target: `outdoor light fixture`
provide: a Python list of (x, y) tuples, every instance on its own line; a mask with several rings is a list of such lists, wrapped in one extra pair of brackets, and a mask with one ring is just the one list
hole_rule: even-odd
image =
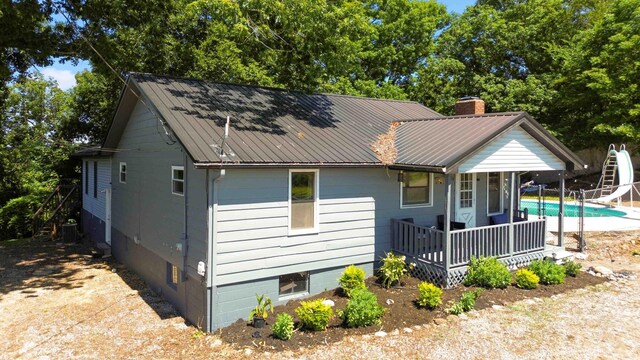
[(399, 171), (397, 179), (398, 182), (404, 182), (404, 173), (401, 169), (401, 171)]

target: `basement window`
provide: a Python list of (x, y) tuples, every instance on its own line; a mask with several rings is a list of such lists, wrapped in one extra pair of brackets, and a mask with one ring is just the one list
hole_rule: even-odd
[(309, 291), (309, 272), (298, 272), (300, 273), (295, 273), (283, 275), (279, 276), (279, 295), (281, 298), (303, 294), (307, 294)]
[(183, 196), (184, 194), (184, 178), (185, 180), (184, 171), (184, 166), (172, 166), (172, 194)]
[(167, 263), (167, 283), (173, 290), (177, 289), (177, 286), (179, 282), (179, 276), (180, 272), (177, 266), (174, 265), (168, 262)]
[(401, 208), (431, 206), (432, 188), (432, 180), (433, 175), (431, 173), (423, 172), (403, 171), (401, 178)]

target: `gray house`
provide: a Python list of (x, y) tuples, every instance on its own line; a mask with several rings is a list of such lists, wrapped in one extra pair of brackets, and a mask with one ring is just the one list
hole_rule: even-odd
[(445, 117), (418, 103), (324, 94), (311, 95), (261, 87), (210, 83), (198, 80), (132, 73), (121, 96), (117, 111), (103, 147), (83, 157), (83, 231), (96, 241), (109, 244), (115, 257), (139, 274), (190, 321), (210, 331), (246, 317), (255, 303), (255, 293), (268, 295), (277, 303), (335, 288), (345, 266), (356, 263), (372, 275), (376, 260), (390, 250), (406, 254), (417, 263), (416, 275), (451, 287), (461, 280), (471, 255), (492, 255), (517, 265), (545, 255), (546, 219), (528, 218), (517, 211), (519, 173), (531, 171), (557, 170), (561, 181), (563, 172), (582, 166), (583, 162), (525, 113), (484, 114), (483, 102), (473, 98), (457, 103), (458, 116)]

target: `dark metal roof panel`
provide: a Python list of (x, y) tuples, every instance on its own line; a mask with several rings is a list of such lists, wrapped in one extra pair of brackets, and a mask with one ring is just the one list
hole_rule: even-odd
[(307, 94), (260, 87), (213, 83), (191, 79), (142, 74), (131, 74), (135, 83), (149, 99), (195, 161), (202, 163), (220, 163), (219, 153), (227, 115), (231, 118), (229, 137), (224, 148), (229, 155), (224, 161), (243, 163), (295, 163), (324, 164), (359, 163), (374, 164), (379, 162), (370, 147), (378, 135), (387, 131), (392, 121), (420, 118), (435, 118), (441, 115), (415, 102), (374, 99), (339, 95), (317, 94)]
[(463, 116), (445, 117), (427, 120), (418, 120), (402, 122), (396, 130), (396, 145), (398, 152), (397, 164), (420, 166), (446, 167), (451, 165), (469, 153), (477, 149), (516, 123), (525, 113), (517, 113), (501, 113)]

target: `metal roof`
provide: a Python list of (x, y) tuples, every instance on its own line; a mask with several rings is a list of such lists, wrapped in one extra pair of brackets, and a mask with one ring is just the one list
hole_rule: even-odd
[[(375, 99), (342, 95), (308, 94), (255, 86), (215, 83), (185, 78), (133, 73), (129, 77), (101, 153), (115, 151), (133, 109), (141, 94), (144, 102), (173, 133), (197, 166), (308, 166), (383, 166), (371, 148), (379, 135), (387, 133), (393, 122), (400, 123), (395, 128), (395, 145), (398, 155), (393, 168), (419, 168), (430, 171), (449, 172), (483, 146), (515, 126), (520, 126), (568, 165), (568, 169), (584, 166), (584, 162), (549, 133), (525, 112), (498, 113), (445, 117), (416, 102)], [(227, 115), (230, 117), (230, 130), (224, 146), (224, 157), (220, 156)]]
[(196, 163), (221, 163), (220, 151), (227, 115), (230, 119), (229, 137), (225, 143), (225, 164), (292, 164), (380, 164), (370, 147), (378, 135), (387, 131), (392, 122), (407, 119), (440, 117), (438, 113), (416, 102), (374, 99), (350, 96), (321, 94), (307, 94), (262, 87), (214, 83), (199, 80), (143, 74), (132, 74), (129, 79), (153, 105), (160, 116), (164, 119)]

